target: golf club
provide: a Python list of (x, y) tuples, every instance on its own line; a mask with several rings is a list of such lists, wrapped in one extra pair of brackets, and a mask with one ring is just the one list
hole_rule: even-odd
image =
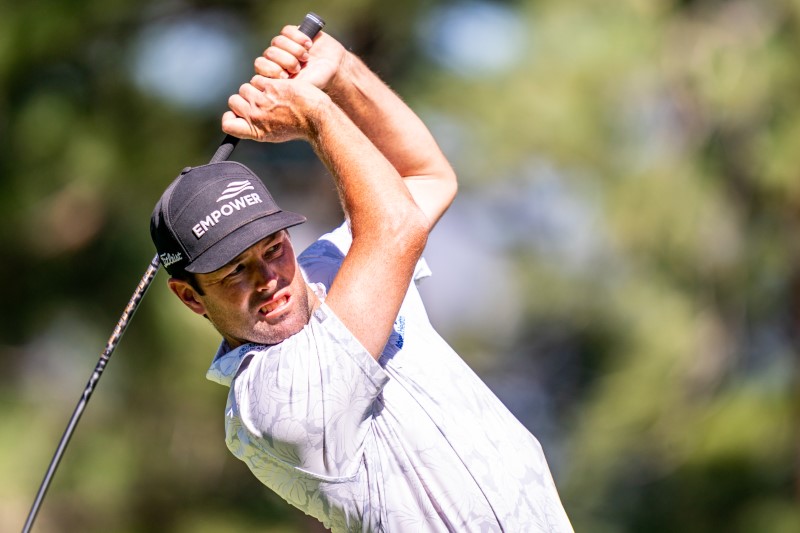
[[(144, 275), (135, 290), (118, 321), (94, 369), (63, 434), (47, 470), (28, 515), (22, 532), (26, 533), (30, 531), (51, 481), (80, 418), (111, 356), (116, 348), (128, 326), (129, 322), (151, 284), (160, 266), (160, 261), (157, 253), (151, 261)], [(308, 13), (298, 28), (312, 40), (325, 24), (324, 20), (314, 13)], [(240, 140), (227, 134), (209, 162), (213, 163), (227, 160)]]

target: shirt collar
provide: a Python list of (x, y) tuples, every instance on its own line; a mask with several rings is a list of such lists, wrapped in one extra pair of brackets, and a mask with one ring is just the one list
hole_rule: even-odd
[[(206, 374), (207, 379), (225, 386), (230, 387), (231, 383), (236, 375), (244, 357), (251, 351), (265, 348), (265, 345), (253, 343), (247, 343), (242, 345), (235, 349), (231, 349), (227, 342), (223, 339)], [(326, 294), (326, 290), (324, 285), (320, 283), (310, 283), (311, 288), (320, 300), (324, 301)]]
[(231, 383), (237, 372), (245, 355), (250, 351), (260, 346), (252, 343), (244, 344), (235, 349), (231, 350), (226, 341), (224, 339), (220, 345), (210, 367), (207, 372), (206, 378), (221, 385), (230, 387)]

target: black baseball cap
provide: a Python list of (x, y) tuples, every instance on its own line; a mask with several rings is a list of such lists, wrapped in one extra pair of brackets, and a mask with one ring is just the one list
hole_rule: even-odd
[(237, 162), (223, 161), (183, 170), (164, 192), (156, 205), (151, 218), (150, 232), (162, 265), (172, 276), (182, 272), (209, 273), (222, 267), (255, 243), (271, 234), (306, 221), (305, 216), (280, 209), (263, 183), (249, 168)]

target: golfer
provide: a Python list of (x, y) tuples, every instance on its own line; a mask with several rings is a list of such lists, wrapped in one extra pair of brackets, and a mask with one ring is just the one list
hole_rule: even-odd
[[(345, 222), (297, 255), (287, 229), (304, 221), (304, 216), (281, 210), (257, 176), (237, 162), (216, 163), (184, 170), (162, 195), (151, 219), (151, 232), (163, 265), (170, 273), (169, 288), (190, 310), (208, 319), (223, 337), (207, 377), (230, 388), (225, 414), (226, 445), (266, 486), (334, 531), (420, 532), (425, 531), (572, 531), (539, 443), (432, 328), (415, 284), (431, 273), (421, 255), (429, 233), (453, 200), (457, 188), (455, 174), (420, 119), (354, 55), (324, 32), (311, 41), (294, 26), (286, 26), (255, 63), (256, 75), (229, 99), (230, 110), (222, 116), (222, 130), (237, 137), (265, 142), (307, 139), (332, 174), (345, 215)], [(473, 254), (488, 253), (476, 245)]]

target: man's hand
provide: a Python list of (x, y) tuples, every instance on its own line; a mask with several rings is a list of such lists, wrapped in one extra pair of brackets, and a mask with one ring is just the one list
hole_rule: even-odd
[(273, 79), (286, 79), (294, 77), (294, 81), (306, 81), (326, 92), (395, 168), (404, 181), (418, 206), (428, 219), (429, 228), (433, 227), (453, 200), (457, 189), (455, 174), (426, 127), (411, 109), (354, 55), (350, 53), (336, 40), (322, 31), (312, 40), (293, 26), (285, 26), (255, 63), (256, 74)]
[(272, 39), (270, 47), (265, 50), (262, 56), (256, 58), (254, 65), (256, 74), (273, 79), (287, 79), (291, 77), (310, 83), (322, 90), (330, 89), (348, 53), (341, 44), (329, 35), (321, 31), (313, 41), (299, 30), (297, 26), (287, 25), (282, 29), (281, 33)]
[(321, 91), (309, 83), (298, 80), (271, 79), (257, 74), (250, 82), (242, 85), (238, 93), (231, 96), (228, 102), (230, 110), (224, 113), (222, 119), (222, 128), (224, 132), (239, 138), (278, 143), (301, 138), (308, 139), (313, 129), (314, 113), (329, 98)]

